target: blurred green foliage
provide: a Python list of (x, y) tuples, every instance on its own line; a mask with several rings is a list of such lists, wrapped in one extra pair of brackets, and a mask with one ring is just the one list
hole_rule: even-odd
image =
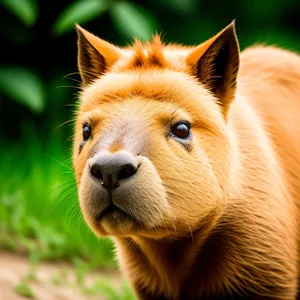
[(37, 1), (33, 0), (20, 0), (22, 1), (14, 0), (1, 0), (2, 5), (13, 14), (18, 18), (26, 25), (32, 25), (36, 22), (38, 15), (38, 5)]
[(144, 8), (135, 3), (135, 4), (128, 1), (121, 1), (111, 7), (110, 12), (111, 18), (116, 28), (125, 38), (129, 40), (133, 37), (136, 37), (142, 40), (152, 39), (151, 38), (153, 32), (154, 34), (158, 26), (158, 22), (154, 15)]
[(74, 23), (84, 24), (87, 22), (92, 20), (97, 17), (101, 16), (108, 8), (108, 1), (104, 0), (97, 0), (99, 1), (91, 0), (83, 0), (79, 1), (75, 1), (64, 9), (60, 14), (57, 19), (53, 26), (53, 32), (58, 35), (71, 31), (74, 27)]
[(23, 68), (12, 66), (2, 66), (0, 69), (0, 90), (12, 99), (18, 101), (22, 104), (27, 106), (34, 112), (39, 113), (44, 109), (45, 105), (45, 88), (43, 82), (33, 71), (28, 68)]
[(112, 266), (113, 246), (109, 241), (96, 239), (83, 222), (77, 202), (76, 184), (74, 179), (71, 160), (72, 123), (60, 126), (71, 119), (76, 108), (79, 79), (76, 64), (76, 34), (73, 23), (78, 23), (90, 31), (115, 44), (124, 45), (130, 42), (134, 36), (144, 40), (150, 38), (153, 33), (160, 32), (165, 41), (192, 44), (200, 43), (216, 33), (235, 19), (239, 41), (242, 49), (253, 43), (261, 42), (275, 44), (296, 51), (300, 51), (300, 39), (298, 34), (300, 27), (300, 2), (295, 0), (232, 1), (170, 0), (134, 1), (98, 0), (54, 1), (48, 0), (0, 0), (0, 24), (1, 45), (0, 68), (0, 167), (0, 244), (4, 247), (29, 253), (38, 252), (41, 259), (82, 259), (94, 266)]

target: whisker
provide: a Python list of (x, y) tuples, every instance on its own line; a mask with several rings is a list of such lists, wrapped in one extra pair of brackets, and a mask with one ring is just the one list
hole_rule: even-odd
[(55, 88), (69, 88), (81, 90), (81, 88), (77, 86), (67, 85), (62, 85), (58, 86), (55, 86)]
[(62, 78), (64, 79), (68, 77), (68, 76), (75, 75), (80, 75), (80, 72), (78, 71), (74, 72), (72, 72), (67, 74)]
[(65, 79), (71, 80), (79, 84), (81, 84), (81, 81), (77, 79), (70, 77), (68, 77), (72, 75), (72, 73), (68, 75), (66, 75), (63, 77), (63, 81)]
[[(76, 135), (72, 136), (71, 136), (67, 138), (64, 142), (65, 143), (71, 142), (74, 138), (75, 136)], [(70, 150), (70, 149), (69, 148), (69, 150)]]
[[(78, 204), (74, 204), (70, 211), (69, 212), (69, 213), (66, 219), (68, 221), (70, 221), (71, 216), (73, 218), (73, 222), (76, 216), (77, 218), (78, 214), (78, 208), (79, 210)], [(76, 221), (75, 224), (76, 226)]]
[[(77, 190), (73, 191), (69, 192), (70, 193), (66, 195), (62, 200), (58, 202), (58, 209), (64, 208), (63, 212), (65, 213), (69, 208), (69, 203), (70, 205), (74, 200), (73, 201), (74, 197), (75, 196), (77, 195)], [(76, 203), (73, 205), (78, 205), (78, 204), (77, 200)], [(60, 197), (62, 196), (61, 194)], [(67, 203), (68, 205), (66, 205)]]
[(59, 195), (57, 198), (57, 200), (61, 200), (61, 198), (66, 192), (70, 192), (70, 193), (66, 195), (68, 196), (65, 196), (63, 200), (64, 202), (66, 198), (73, 193), (77, 192), (77, 188), (76, 190), (75, 186), (67, 186)]
[(72, 169), (63, 163), (62, 163), (56, 159), (52, 157), (46, 153), (44, 153), (44, 154), (54, 161), (65, 167), (71, 171), (73, 172), (73, 169)]
[(71, 175), (74, 173), (72, 172), (59, 172), (55, 173), (49, 173), (47, 174), (52, 176), (53, 175), (61, 175), (64, 174), (62, 175), (67, 174)]
[[(78, 108), (80, 105), (80, 103), (70, 103), (68, 104), (64, 104), (63, 107), (74, 107)], [(77, 111), (72, 111), (75, 112)]]
[(60, 128), (61, 127), (67, 124), (69, 124), (75, 120), (71, 119), (69, 120), (68, 120), (57, 126), (53, 131), (54, 132)]
[(74, 184), (75, 187), (75, 182), (76, 181), (71, 181), (73, 182), (67, 182), (60, 185), (51, 190), (50, 193), (54, 192), (54, 191), (67, 185), (69, 185)]

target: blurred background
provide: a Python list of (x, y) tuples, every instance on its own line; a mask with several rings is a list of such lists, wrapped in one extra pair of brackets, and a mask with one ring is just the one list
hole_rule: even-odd
[(47, 1), (43, 0), (0, 0), (0, 34), (1, 38), (0, 57), (0, 245), (1, 253), (17, 253), (27, 259), (29, 271), (13, 286), (15, 294), (36, 298), (35, 291), (31, 286), (34, 267), (46, 261), (54, 264), (58, 261), (65, 261), (75, 268), (75, 284), (80, 287), (80, 297), (91, 297), (100, 291), (110, 299), (133, 299), (132, 292), (125, 282), (118, 291), (110, 286), (110, 282), (99, 281), (87, 289), (85, 276), (91, 272), (118, 269), (113, 259), (113, 243), (108, 239), (97, 240), (85, 226), (78, 207), (76, 187), (73, 175), (71, 156), (72, 138), (73, 117), (79, 89), (79, 78), (76, 57), (77, 53), (74, 23), (78, 23), (88, 30), (104, 39), (121, 46), (132, 42), (132, 36), (136, 36), (143, 40), (149, 39), (154, 32), (161, 32), (165, 42), (174, 42), (188, 44), (197, 44), (209, 38), (235, 19), (241, 50), (254, 43), (274, 44), (300, 53), (300, 1), (294, 0), (233, 0), (229, 1), (175, 0), (130, 1), (104, 0)]

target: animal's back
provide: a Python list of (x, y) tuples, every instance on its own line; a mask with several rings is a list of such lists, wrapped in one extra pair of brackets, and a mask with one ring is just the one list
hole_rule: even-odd
[[(241, 153), (247, 157), (247, 161), (243, 160), (243, 167), (248, 178), (244, 180), (254, 194), (258, 195), (266, 194), (267, 207), (257, 201), (253, 207), (266, 213), (270, 206), (273, 216), (281, 220), (288, 219), (289, 227), (281, 228), (280, 220), (275, 227), (270, 223), (270, 229), (276, 234), (286, 236), (287, 246), (286, 251), (282, 249), (282, 255), (287, 258), (289, 250), (296, 240), (299, 245), (299, 225), (300, 195), (300, 56), (288, 51), (271, 47), (264, 47), (260, 46), (247, 49), (241, 55), (241, 62), (238, 83), (237, 100), (232, 104), (231, 117), (235, 133), (239, 138)], [(262, 145), (261, 150), (257, 150), (258, 145)], [(277, 214), (273, 209), (277, 205)], [(272, 246), (276, 247), (276, 241)], [(299, 246), (297, 247), (299, 258)]]
[(288, 51), (269, 46), (270, 47), (252, 47), (241, 53), (240, 80), (240, 85), (241, 92), (248, 95), (247, 99), (258, 115), (261, 121), (262, 126), (267, 132), (271, 140), (276, 153), (280, 162), (280, 166), (285, 170), (286, 176), (286, 181), (289, 186), (289, 191), (292, 191), (294, 200), (300, 207), (300, 56)]

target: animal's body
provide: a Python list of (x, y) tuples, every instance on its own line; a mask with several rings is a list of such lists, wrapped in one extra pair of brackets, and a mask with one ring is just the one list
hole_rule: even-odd
[(233, 23), (199, 47), (185, 47), (177, 45), (163, 45), (158, 36), (146, 45), (136, 40), (132, 47), (120, 49), (78, 27), (79, 66), (83, 90), (80, 97), (80, 105), (76, 119), (76, 131), (74, 145), (74, 163), (78, 185), (80, 206), (87, 223), (98, 236), (114, 236), (121, 268), (131, 283), (140, 299), (234, 299), (244, 296), (250, 299), (296, 299), (299, 271), (300, 140), (300, 57), (290, 52), (272, 47), (252, 47), (240, 53)]

